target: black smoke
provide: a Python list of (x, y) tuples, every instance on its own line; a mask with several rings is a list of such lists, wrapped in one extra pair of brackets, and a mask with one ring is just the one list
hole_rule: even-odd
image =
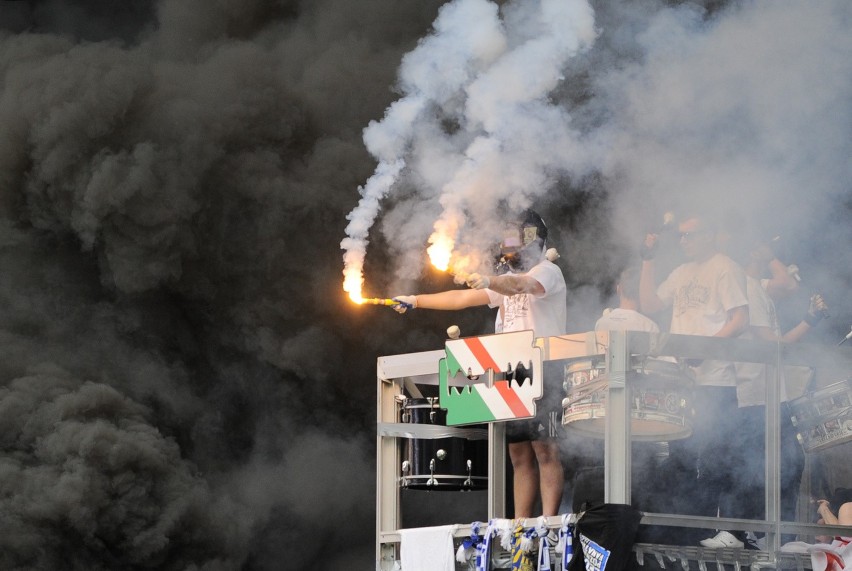
[(4, 516), (0, 566), (7, 569), (270, 569), (289, 567), (338, 569), (369, 566), (373, 558), (375, 358), (390, 351), (385, 334), (396, 330), (404, 348), (407, 333), (387, 313), (355, 311), (341, 295), (339, 240), (355, 189), (372, 167), (360, 139), (360, 130), (392, 100), (396, 65), (433, 20), (438, 2), (142, 2), (4, 2), (0, 9), (0, 180), (2, 284), (2, 492)]

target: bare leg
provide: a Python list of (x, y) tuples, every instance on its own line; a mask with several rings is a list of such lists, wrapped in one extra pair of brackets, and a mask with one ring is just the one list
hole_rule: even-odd
[(564, 471), (560, 458), (558, 444), (555, 440), (533, 441), (532, 446), (537, 460), (540, 474), (540, 483), (543, 515), (548, 516), (557, 515), (562, 498), (564, 483)]
[(532, 445), (529, 441), (524, 442), (508, 443), (508, 449), (514, 473), (513, 491), (514, 495), (514, 518), (528, 518), (533, 517), (533, 510), (538, 490), (539, 480), (539, 472)]

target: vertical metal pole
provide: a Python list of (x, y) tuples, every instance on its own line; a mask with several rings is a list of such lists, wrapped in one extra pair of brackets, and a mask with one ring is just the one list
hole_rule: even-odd
[[(781, 353), (781, 347), (780, 342), (777, 346), (774, 368), (767, 364), (765, 400), (766, 404), (765, 425), (765, 511), (767, 521), (773, 524), (772, 530), (766, 534), (766, 548), (776, 553), (780, 546), (780, 404), (781, 384), (784, 380)], [(773, 374), (768, 374), (768, 369), (774, 369)]]
[(505, 422), (491, 422), (488, 426), (488, 503), (487, 507), (489, 519), (506, 517), (506, 489), (506, 461)]
[(609, 376), (607, 399), (605, 442), (605, 502), (610, 503), (630, 504), (631, 479), (630, 420), (630, 392), (626, 382), (630, 356), (626, 343), (626, 333), (612, 330), (609, 334), (609, 343), (606, 359), (606, 363)]
[[(391, 563), (399, 557), (394, 545), (381, 543), (382, 531), (393, 531), (399, 529), (401, 522), (399, 506), (400, 496), (398, 481), (400, 462), (399, 444), (396, 437), (382, 436), (377, 431), (376, 538), (376, 569), (391, 568), (383, 563)], [(395, 383), (377, 375), (377, 422), (397, 422), (395, 396), (402, 393), (400, 387)]]

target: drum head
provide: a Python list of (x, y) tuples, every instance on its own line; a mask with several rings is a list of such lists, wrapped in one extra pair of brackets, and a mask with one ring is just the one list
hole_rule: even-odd
[(790, 401), (791, 418), (798, 431), (797, 437), (805, 452), (813, 452), (852, 441), (852, 381), (844, 380)]
[[(677, 440), (689, 437), (692, 433), (692, 425), (683, 417), (677, 417), (666, 415), (647, 414), (642, 418), (632, 417), (631, 422), (631, 441), (642, 442), (664, 442)], [(598, 415), (586, 413), (576, 413), (566, 414), (563, 421), (564, 427), (576, 434), (592, 438), (603, 439), (605, 435), (605, 415), (598, 410)]]
[(682, 365), (676, 361), (664, 358), (644, 358), (633, 363), (631, 379), (638, 383), (643, 383), (647, 386), (660, 387), (676, 387), (681, 389), (690, 390), (694, 387), (694, 376)]
[[(677, 440), (689, 437), (692, 433), (691, 415), (692, 411), (688, 392), (673, 388), (656, 388), (644, 386), (648, 383), (634, 383), (631, 387), (631, 440), (652, 442)], [(570, 393), (563, 401), (563, 425), (566, 429), (585, 436), (596, 438), (604, 438), (605, 434), (607, 407), (607, 386), (589, 394), (583, 394), (581, 398), (574, 398), (581, 393)]]

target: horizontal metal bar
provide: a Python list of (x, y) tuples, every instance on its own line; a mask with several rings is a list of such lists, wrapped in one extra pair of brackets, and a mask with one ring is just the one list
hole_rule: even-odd
[(377, 423), (377, 432), (379, 436), (410, 438), (411, 439), (436, 439), (452, 437), (456, 437), (471, 440), (487, 440), (488, 436), (488, 431), (484, 428), (459, 428), (440, 425), (405, 423)]
[(766, 532), (774, 529), (774, 524), (763, 520), (749, 520), (730, 518), (694, 516), (677, 514), (644, 513), (640, 523), (647, 525), (658, 525), (679, 527), (700, 528), (761, 531)]
[[(380, 532), (379, 537), (380, 543), (392, 543), (399, 542), (401, 538), (400, 530), (389, 530)], [(469, 537), (472, 531), (472, 524), (454, 524), (453, 537)], [(546, 526), (550, 529), (559, 529), (562, 524), (562, 515), (548, 516), (545, 518)], [(527, 518), (523, 520), (523, 528), (535, 528), (538, 524), (538, 518)], [(481, 531), (485, 531), (488, 522), (484, 522), (481, 526)]]
[[(756, 520), (716, 517), (706, 517), (674, 514), (650, 513), (644, 512), (640, 523), (644, 525), (658, 525), (679, 527), (720, 529), (767, 532), (776, 530), (775, 523), (767, 520)], [(778, 527), (781, 533), (811, 535), (835, 535), (852, 536), (852, 526), (836, 526), (819, 524), (780, 521)]]
[(378, 379), (394, 379), (424, 375), (438, 375), (438, 363), (440, 359), (445, 357), (445, 350), (434, 350), (430, 351), (379, 357), (377, 363)]
[[(680, 335), (665, 333), (653, 334), (644, 332), (632, 331), (626, 333), (630, 353), (687, 358), (715, 359), (736, 362), (777, 363), (779, 355), (783, 364), (817, 367), (830, 367), (847, 371), (852, 370), (852, 346), (840, 347), (804, 342), (792, 344), (750, 339), (727, 339), (695, 335)], [(380, 379), (389, 379), (438, 374), (438, 360), (445, 356), (444, 349), (422, 352), (378, 357), (377, 367)], [(604, 354), (609, 344), (607, 332), (598, 332), (593, 350), (589, 349), (589, 337), (590, 333), (541, 338), (550, 348), (546, 361), (573, 359)]]

